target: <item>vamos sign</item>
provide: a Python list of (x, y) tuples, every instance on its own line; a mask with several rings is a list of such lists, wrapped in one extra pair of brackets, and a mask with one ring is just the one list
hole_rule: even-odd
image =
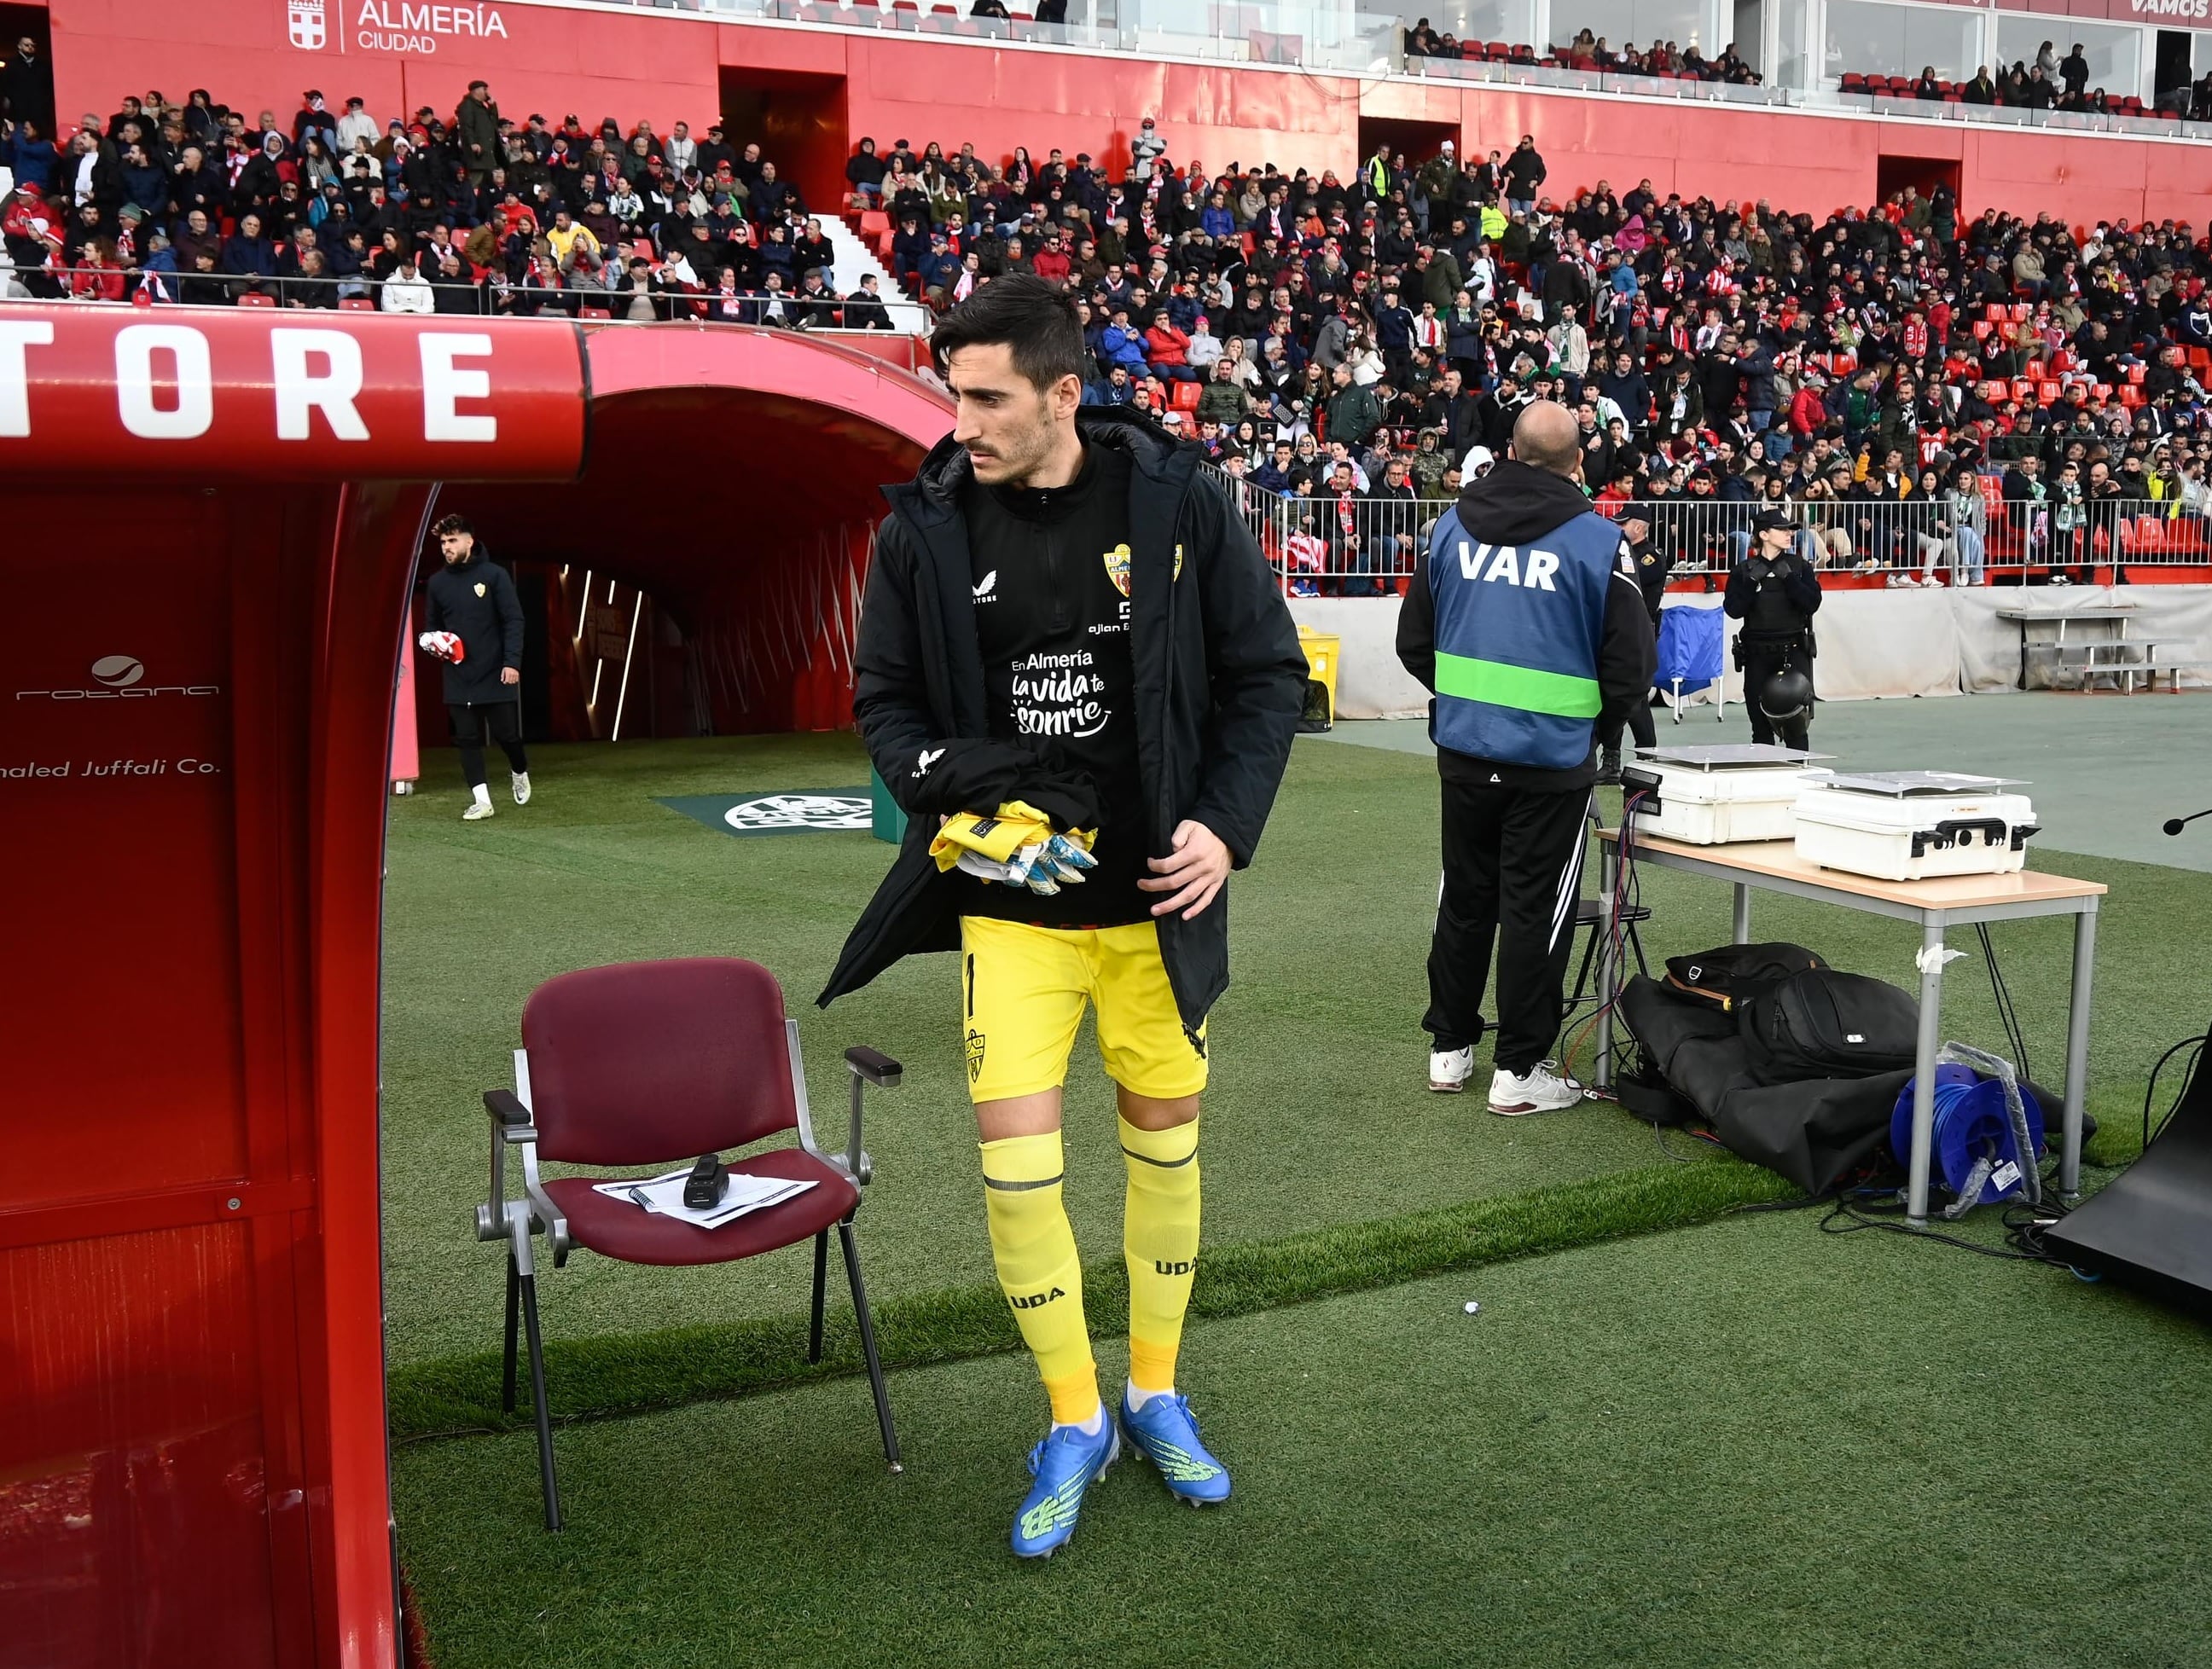
[(550, 321), (500, 321), (466, 330), (374, 314), (340, 314), (308, 325), (296, 313), (168, 307), (82, 311), (11, 306), (0, 314), (0, 468), (112, 477), (133, 467), (185, 468), (207, 479), (556, 479), (574, 476), (583, 458), (586, 404), (580, 335), (573, 325)]

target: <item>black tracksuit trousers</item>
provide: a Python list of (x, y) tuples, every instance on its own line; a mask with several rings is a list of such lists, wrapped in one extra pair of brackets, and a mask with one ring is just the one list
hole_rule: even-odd
[(513, 699), (489, 703), (448, 703), (449, 720), (459, 752), (465, 783), (471, 790), (486, 783), (484, 746), (487, 736), (504, 750), (513, 773), (524, 774), (528, 768), (526, 755), (521, 736), (518, 701)]
[(1480, 1012), (1496, 939), (1498, 974), (1496, 1065), (1522, 1075), (1552, 1053), (1561, 1021), (1565, 969), (1571, 948), (1587, 833), (1588, 788), (1554, 792), (1459, 781), (1442, 780), (1443, 885), (1428, 965), (1431, 1003), (1422, 1023), (1441, 1051), (1472, 1046), (1485, 1029)]

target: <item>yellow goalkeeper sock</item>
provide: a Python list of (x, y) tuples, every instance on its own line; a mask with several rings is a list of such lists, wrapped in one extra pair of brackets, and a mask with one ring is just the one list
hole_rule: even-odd
[(1095, 1366), (1084, 1317), (1079, 1258), (1062, 1198), (1063, 1145), (1059, 1132), (981, 1143), (988, 1227), (997, 1271), (1025, 1342), (1035, 1355), (1057, 1424), (1087, 1424), (1100, 1410)]
[(1130, 1289), (1130, 1382), (1139, 1393), (1172, 1391), (1180, 1336), (1196, 1268), (1200, 1223), (1200, 1174), (1196, 1156), (1199, 1127), (1196, 1120), (1164, 1131), (1143, 1131), (1123, 1119), (1118, 1126), (1127, 1174), (1124, 1234)]

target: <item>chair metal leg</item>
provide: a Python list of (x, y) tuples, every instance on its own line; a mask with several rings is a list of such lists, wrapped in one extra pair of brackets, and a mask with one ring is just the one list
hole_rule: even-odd
[(526, 1328), (547, 1531), (558, 1532), (562, 1527), (557, 1482), (555, 1468), (544, 1370), (543, 1348), (533, 1273), (520, 1276), (520, 1301)]
[(1571, 996), (1565, 1005), (1566, 1012), (1571, 1014), (1582, 1004), (1602, 928), (1601, 924), (1594, 922), (1590, 927)]
[(808, 1356), (809, 1364), (820, 1363), (822, 1355), (827, 1269), (828, 1231), (826, 1228), (817, 1233), (814, 1241), (812, 1301)]
[(902, 1464), (895, 1429), (849, 1217), (837, 1224), (841, 1245), (848, 1272), (884, 1452), (891, 1472), (902, 1472)]
[(510, 1250), (507, 1263), (501, 1411), (512, 1414), (515, 1406), (517, 1386), (520, 1278), (517, 1264)]

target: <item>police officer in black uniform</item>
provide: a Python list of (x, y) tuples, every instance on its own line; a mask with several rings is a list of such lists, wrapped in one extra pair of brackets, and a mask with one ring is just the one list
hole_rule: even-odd
[(1753, 519), (1753, 549), (1729, 574), (1724, 597), (1725, 613), (1742, 622), (1735, 651), (1736, 665), (1741, 670), (1753, 741), (1807, 750), (1814, 693), (1811, 682), (1814, 652), (1812, 617), (1820, 605), (1822, 593), (1817, 575), (1796, 548), (1797, 528), (1785, 513), (1766, 508)]
[[(518, 701), (524, 640), (524, 617), (512, 579), (477, 542), (471, 524), (456, 513), (440, 519), (434, 531), (440, 542), (444, 565), (428, 580), (423, 648), (444, 659), (443, 695), (471, 799), (463, 820), (478, 821), (494, 815), (483, 765), (486, 734), (503, 750), (510, 766), (512, 798), (517, 806), (527, 804), (532, 793), (520, 728)], [(463, 650), (459, 658), (442, 652), (438, 640), (442, 633), (459, 636)]]

